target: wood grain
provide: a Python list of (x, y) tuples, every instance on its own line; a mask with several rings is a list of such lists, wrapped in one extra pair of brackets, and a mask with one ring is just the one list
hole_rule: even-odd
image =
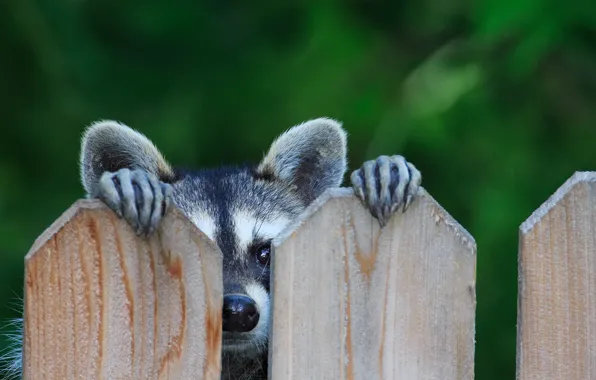
[(274, 241), (272, 321), (270, 353), (270, 379), (365, 380), (387, 379), (422, 380), (467, 380), (474, 378), (475, 292), (476, 245), (472, 237), (460, 226), (423, 190), (405, 214), (397, 213), (383, 231), (348, 188), (327, 193), (308, 210), (302, 219)]
[(519, 262), (517, 378), (521, 380), (566, 379), (580, 380), (596, 379), (596, 172), (577, 172), (520, 226)]
[(38, 238), (26, 258), (25, 293), (24, 380), (107, 379), (220, 379), (222, 289), (221, 270), (221, 255), (215, 246), (176, 209), (169, 210), (159, 229), (150, 239), (137, 238), (132, 229), (98, 200), (80, 200)]

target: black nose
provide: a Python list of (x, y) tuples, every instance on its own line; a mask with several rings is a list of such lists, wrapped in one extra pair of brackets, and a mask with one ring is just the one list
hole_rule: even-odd
[(223, 331), (238, 332), (248, 332), (255, 328), (259, 320), (259, 313), (253, 299), (247, 296), (241, 295), (225, 295), (223, 299), (223, 311), (222, 315), (223, 325)]

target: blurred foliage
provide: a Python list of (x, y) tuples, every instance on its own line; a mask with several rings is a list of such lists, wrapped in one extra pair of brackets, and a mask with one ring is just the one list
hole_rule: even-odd
[(458, 0), (387, 1), (383, 0), (255, 2), (227, 1), (7, 0), (0, 3), (0, 75), (4, 94), (0, 106), (3, 119), (0, 145), (0, 251), (2, 256), (0, 298), (2, 319), (19, 316), (12, 303), (22, 292), (24, 255), (36, 237), (82, 194), (78, 173), (79, 140), (82, 129), (92, 121), (104, 118), (120, 120), (146, 133), (175, 164), (197, 167), (258, 160), (274, 137), (288, 127), (312, 117), (327, 116), (342, 120), (349, 133), (351, 170), (379, 154), (402, 153), (422, 170), (425, 188), (475, 237), (478, 245), (476, 379), (513, 379), (515, 374), (518, 225), (575, 171), (595, 169), (596, 107), (596, 3), (583, 0), (480, 0), (473, 2)]

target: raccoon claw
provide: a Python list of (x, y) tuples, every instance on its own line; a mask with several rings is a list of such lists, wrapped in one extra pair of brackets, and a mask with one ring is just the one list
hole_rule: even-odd
[(124, 168), (116, 172), (105, 172), (100, 179), (95, 197), (100, 199), (120, 217), (125, 219), (139, 235), (147, 236), (152, 234), (158, 226), (169, 206), (172, 190), (171, 185), (159, 181), (153, 174), (140, 170), (132, 170)]
[(390, 218), (401, 206), (404, 213), (417, 193), (421, 182), (421, 173), (400, 155), (390, 156), (381, 156), (375, 160), (368, 161), (359, 169), (354, 171), (351, 176), (352, 186), (356, 195), (379, 222), (381, 227), (385, 226)]

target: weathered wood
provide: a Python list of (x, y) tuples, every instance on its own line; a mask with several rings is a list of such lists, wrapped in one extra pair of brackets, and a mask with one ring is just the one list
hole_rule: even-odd
[(270, 346), (270, 379), (314, 379), (331, 380), (420, 379), (467, 380), (474, 378), (475, 291), (476, 244), (472, 237), (458, 224), (423, 190), (405, 214), (397, 213), (383, 231), (348, 188), (326, 194), (308, 210), (302, 219), (274, 241), (272, 285), (272, 340)]
[(167, 214), (158, 231), (148, 239), (137, 237), (129, 225), (97, 200), (82, 200), (77, 202), (43, 234), (37, 240), (26, 258), (25, 295), (24, 380), (107, 379), (220, 379), (222, 289), (221, 272), (221, 256), (216, 247), (177, 210), (173, 209)]
[(538, 209), (520, 226), (519, 264), (517, 378), (521, 380), (565, 379), (581, 380), (596, 379), (596, 172), (577, 172), (569, 179)]

